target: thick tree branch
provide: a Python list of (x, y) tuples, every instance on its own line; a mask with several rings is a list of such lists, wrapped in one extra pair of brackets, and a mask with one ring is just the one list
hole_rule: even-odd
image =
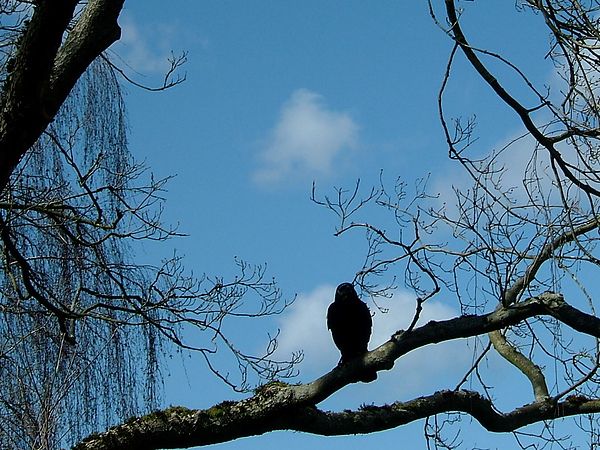
[(579, 397), (570, 397), (564, 402), (553, 402), (547, 398), (522, 407), (506, 414), (498, 413), (491, 402), (474, 391), (445, 391), (403, 403), (398, 402), (388, 406), (365, 408), (359, 411), (338, 413), (322, 412), (314, 406), (345, 386), (360, 379), (360, 374), (367, 370), (390, 370), (396, 359), (413, 350), (434, 343), (478, 335), (500, 329), (537, 315), (551, 315), (579, 331), (600, 337), (600, 320), (568, 305), (560, 294), (546, 293), (529, 300), (479, 316), (463, 316), (440, 322), (433, 321), (407, 332), (399, 331), (386, 343), (359, 359), (337, 368), (311, 383), (300, 385), (287, 385), (277, 382), (264, 385), (253, 397), (237, 402), (226, 402), (206, 410), (190, 410), (178, 407), (145, 416), (115, 427), (102, 434), (93, 435), (75, 446), (73, 450), (92, 449), (97, 450), (179, 448), (207, 445), (260, 434), (270, 431), (287, 429), (327, 435), (366, 433), (395, 427), (442, 412), (463, 412), (471, 415), (490, 431), (510, 431), (532, 423), (553, 418), (600, 411), (600, 401)]
[(549, 398), (549, 393), (546, 381), (541, 369), (509, 343), (506, 338), (498, 329), (487, 334), (492, 344), (498, 353), (522, 372), (530, 380), (534, 394), (535, 401), (542, 401)]
[[(269, 392), (284, 392), (293, 387), (287, 386), (280, 387), (272, 386), (248, 401), (223, 403), (207, 410), (195, 411), (184, 408), (172, 408), (163, 412), (150, 414), (113, 429), (103, 436), (111, 435), (101, 443), (100, 436), (92, 436), (72, 449), (83, 450), (181, 448), (214, 444), (220, 442), (222, 436), (231, 437), (254, 436), (277, 430), (292, 430), (327, 436), (371, 433), (393, 428), (437, 414), (448, 412), (463, 412), (471, 415), (487, 430), (497, 432), (509, 432), (539, 421), (600, 411), (600, 401), (579, 397), (572, 397), (561, 403), (537, 402), (516, 409), (508, 413), (499, 413), (491, 402), (474, 391), (441, 391), (429, 396), (417, 398), (407, 402), (399, 402), (379, 407), (368, 406), (357, 411), (325, 412), (311, 406), (298, 406), (254, 416), (255, 408), (261, 403), (269, 403)], [(174, 434), (175, 430), (185, 431)]]
[(370, 433), (390, 429), (437, 414), (449, 412), (462, 412), (470, 415), (479, 421), (481, 425), (489, 431), (498, 432), (508, 432), (516, 430), (524, 426), (544, 420), (596, 412), (600, 412), (600, 400), (592, 400), (581, 397), (570, 397), (566, 401), (554, 404), (550, 402), (535, 402), (516, 409), (508, 413), (499, 413), (493, 403), (476, 392), (464, 390), (456, 391), (444, 390), (429, 396), (421, 397), (405, 402), (399, 402), (379, 407), (369, 406), (357, 411), (346, 411), (337, 413), (321, 411), (315, 408), (302, 408), (297, 415), (283, 418), (284, 425), (280, 428), (328, 436)]
[(117, 18), (125, 0), (92, 0), (87, 3), (71, 31), (63, 42), (63, 37), (69, 27), (79, 0), (47, 0), (37, 2), (32, 16), (17, 46), (13, 68), (7, 79), (0, 103), (0, 191), (4, 190), (13, 171), (25, 153), (37, 140), (56, 114), (76, 82), (94, 59), (120, 36)]
[(56, 57), (51, 85), (52, 91), (48, 100), (57, 111), (60, 106), (76, 82), (91, 63), (95, 59), (114, 42), (120, 38), (121, 31), (117, 21), (125, 0), (96, 0), (89, 2), (82, 12), (74, 27), (59, 50)]

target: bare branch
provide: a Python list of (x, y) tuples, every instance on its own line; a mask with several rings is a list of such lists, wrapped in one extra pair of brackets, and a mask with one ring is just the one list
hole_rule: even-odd
[[(472, 415), (488, 430), (496, 432), (512, 431), (532, 423), (572, 415), (600, 412), (600, 400), (581, 397), (571, 397), (562, 402), (552, 401), (546, 396), (508, 413), (498, 413), (492, 402), (473, 391), (441, 391), (430, 396), (380, 407), (370, 406), (358, 411), (346, 411), (341, 413), (321, 412), (314, 406), (357, 378), (357, 374), (370, 368), (390, 369), (394, 360), (414, 349), (428, 344), (496, 330), (538, 314), (548, 314), (565, 318), (571, 314), (576, 320), (567, 319), (571, 323), (586, 319), (586, 315), (569, 306), (569, 314), (564, 313), (566, 304), (560, 295), (548, 293), (528, 301), (481, 316), (465, 316), (441, 322), (432, 322), (411, 331), (396, 333), (389, 342), (370, 352), (363, 359), (339, 367), (311, 383), (291, 386), (280, 383), (273, 383), (260, 388), (255, 396), (238, 402), (226, 402), (204, 411), (175, 408), (141, 417), (114, 428), (105, 433), (91, 436), (76, 446), (72, 450), (95, 449), (147, 448), (151, 449), (202, 446), (281, 429), (301, 431), (325, 435), (337, 435), (375, 432), (396, 427), (436, 414), (447, 412), (463, 412)], [(595, 319), (595, 335), (600, 335), (600, 319)]]

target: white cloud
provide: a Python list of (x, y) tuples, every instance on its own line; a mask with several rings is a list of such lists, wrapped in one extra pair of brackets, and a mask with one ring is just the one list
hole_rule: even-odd
[(123, 14), (118, 21), (122, 31), (120, 40), (116, 42), (113, 48), (118, 55), (132, 70), (146, 75), (158, 73), (164, 75), (170, 66), (167, 60), (171, 55), (172, 47), (171, 43), (175, 30), (167, 25), (153, 26), (147, 25), (142, 28), (135, 22), (129, 14)]
[(297, 89), (282, 107), (277, 123), (270, 132), (259, 155), (261, 166), (253, 175), (254, 181), (265, 184), (275, 183), (292, 178), (313, 177), (332, 174), (337, 160), (343, 152), (357, 147), (358, 141), (358, 126), (348, 112), (339, 112), (328, 109), (321, 95), (306, 89)]
[[(390, 372), (379, 372), (379, 385), (371, 395), (376, 403), (386, 402), (428, 394), (441, 389), (453, 389), (469, 367), (472, 359), (472, 350), (467, 345), (467, 340), (455, 340), (420, 348), (401, 357)], [(415, 296), (405, 291), (399, 291), (391, 298), (381, 302), (384, 307), (390, 309), (387, 314), (376, 313), (373, 319), (374, 323), (371, 341), (371, 349), (386, 342), (396, 330), (408, 328), (414, 317), (416, 304)], [(447, 320), (461, 315), (459, 310), (438, 301), (430, 300), (424, 305), (416, 326), (421, 326), (433, 320)]]
[[(302, 381), (309, 381), (331, 370), (339, 361), (339, 354), (326, 327), (326, 311), (334, 296), (335, 285), (322, 285), (308, 293), (299, 295), (294, 303), (280, 319), (280, 330), (278, 356), (286, 358), (294, 351), (304, 350), (304, 360), (299, 367)], [(398, 360), (394, 369), (389, 372), (381, 372), (379, 382), (375, 383), (378, 391), (391, 398), (418, 394), (443, 387), (448, 387), (448, 375), (455, 375), (456, 380), (460, 379), (471, 360), (471, 353), (466, 345), (466, 341), (462, 340), (425, 347), (409, 354)], [(406, 329), (412, 321), (415, 310), (415, 297), (405, 291), (397, 291), (391, 299), (382, 299), (378, 303), (389, 312), (383, 313), (370, 303), (370, 309), (375, 312), (373, 319), (373, 334), (368, 348), (373, 349), (387, 341), (398, 329)], [(430, 301), (425, 304), (418, 324), (422, 325), (432, 320), (445, 320), (460, 315), (459, 310), (436, 301)], [(399, 373), (402, 378), (402, 383), (398, 383)], [(456, 382), (452, 378), (450, 384)]]
[(310, 293), (298, 295), (293, 305), (287, 309), (280, 319), (280, 325), (281, 333), (278, 340), (278, 352), (284, 358), (297, 351), (302, 350), (304, 354), (303, 366), (312, 366), (318, 369), (326, 370), (336, 364), (339, 358), (339, 354), (332, 341), (326, 326), (326, 311), (333, 298), (335, 287), (330, 285), (323, 285), (316, 288)]

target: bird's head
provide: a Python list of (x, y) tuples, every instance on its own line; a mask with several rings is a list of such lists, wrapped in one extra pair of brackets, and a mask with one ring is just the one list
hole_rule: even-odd
[(355, 296), (357, 295), (353, 285), (350, 283), (346, 282), (339, 285), (336, 290), (335, 299), (338, 300), (340, 299), (349, 298), (349, 296)]

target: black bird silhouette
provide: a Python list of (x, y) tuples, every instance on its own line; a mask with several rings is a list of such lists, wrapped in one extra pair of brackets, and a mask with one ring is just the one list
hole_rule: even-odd
[[(372, 327), (372, 321), (369, 309), (365, 303), (361, 301), (351, 283), (342, 283), (337, 287), (334, 301), (329, 307), (327, 313), (327, 326), (331, 331), (334, 342), (341, 353), (340, 365), (365, 354), (368, 350), (368, 343), (370, 338)], [(377, 376), (376, 371), (366, 373), (361, 380), (366, 382), (375, 380)]]

